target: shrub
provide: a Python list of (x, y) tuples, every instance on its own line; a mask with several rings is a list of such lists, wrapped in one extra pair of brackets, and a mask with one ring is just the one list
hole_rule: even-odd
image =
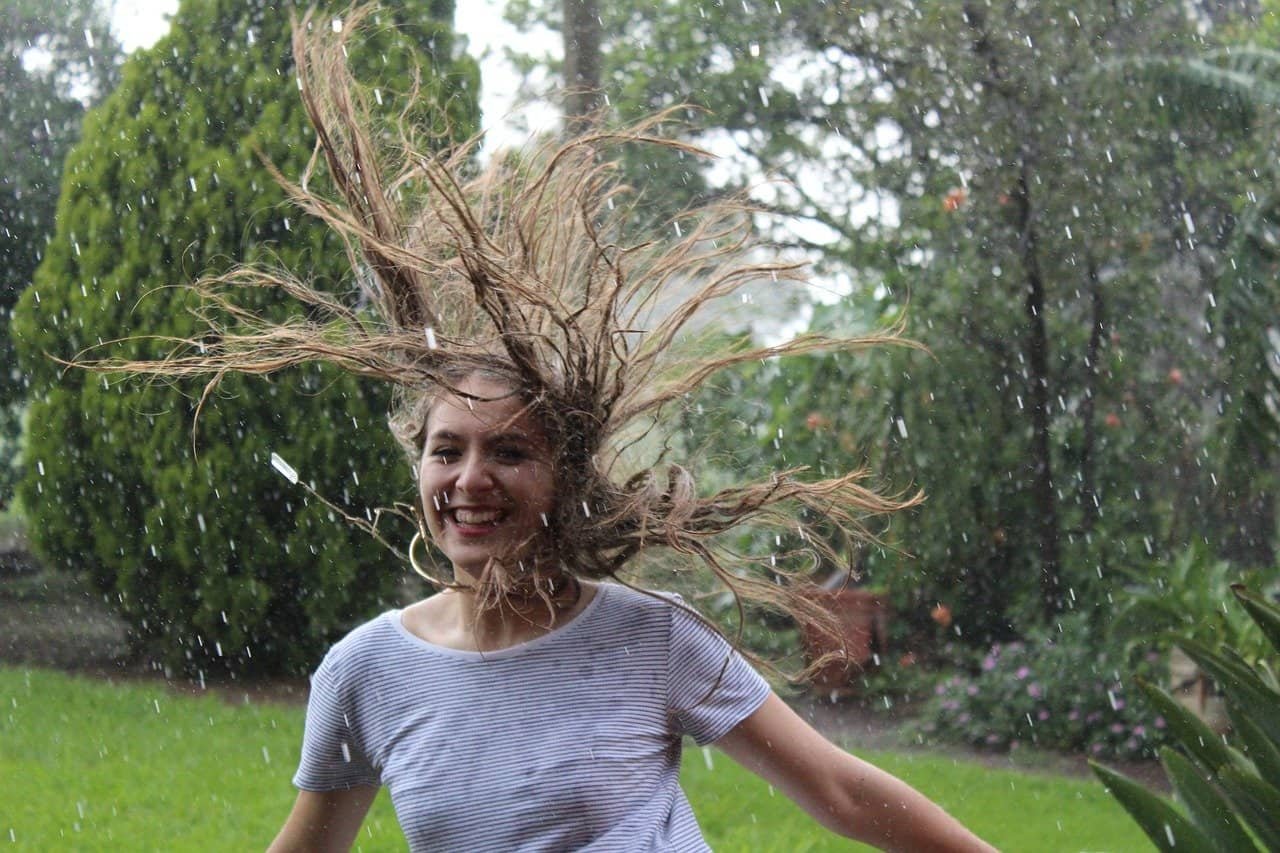
[[(1094, 647), (1087, 624), (1079, 618), (1063, 622), (1062, 633), (993, 646), (976, 661), (975, 671), (958, 673), (939, 681), (916, 723), (918, 733), (928, 738), (963, 743), (991, 750), (1006, 750), (1030, 743), (1042, 748), (1084, 752), (1096, 757), (1129, 758), (1148, 756), (1168, 737), (1165, 718), (1151, 711), (1119, 677), (1125, 660), (1120, 650)], [(1155, 675), (1159, 658), (1153, 655), (1143, 661), (1143, 670)]]
[[(34, 544), (49, 566), (87, 571), (128, 620), (138, 649), (176, 669), (291, 672), (312, 666), (323, 645), (392, 598), (403, 575), (384, 550), (273, 472), (270, 457), (277, 452), (320, 492), (357, 513), (413, 495), (407, 467), (385, 428), (387, 394), (332, 370), (298, 369), (263, 380), (230, 377), (203, 409), (193, 449), (194, 389), (61, 370), (46, 354), (69, 359), (93, 344), (129, 337), (108, 354), (129, 358), (161, 358), (171, 345), (141, 336), (192, 337), (205, 329), (190, 313), (192, 292), (178, 285), (236, 264), (273, 259), (342, 295), (355, 291), (342, 242), (292, 208), (259, 159), (259, 153), (289, 175), (300, 175), (314, 144), (299, 97), (289, 46), (289, 5), (263, 0), (212, 0), (181, 4), (169, 35), (125, 64), (120, 87), (86, 119), (82, 141), (67, 159), (54, 239), (14, 318), (13, 331), (32, 383), (25, 476), (19, 489)], [(388, 9), (352, 60), (395, 117), (411, 82), (410, 64), (422, 64), (422, 88), (440, 95), (433, 121), (465, 135), (474, 125), (475, 66), (454, 59), (448, 25), (451, 1)], [(289, 309), (277, 294), (257, 292), (240, 301), (279, 318)]]
[(1144, 573), (1128, 572), (1131, 583), (1117, 598), (1120, 606), (1111, 629), (1113, 635), (1148, 646), (1168, 649), (1180, 639), (1191, 639), (1212, 649), (1226, 644), (1250, 661), (1267, 652), (1261, 630), (1243, 613), (1228, 606), (1233, 584), (1242, 582), (1256, 588), (1274, 587), (1279, 574), (1275, 569), (1263, 572), (1245, 570), (1227, 561), (1214, 558), (1203, 542), (1193, 544), (1165, 565), (1148, 568)]
[(1161, 851), (1205, 850), (1255, 851), (1280, 849), (1280, 684), (1274, 671), (1280, 654), (1280, 608), (1237, 585), (1233, 592), (1266, 639), (1269, 650), (1262, 660), (1250, 664), (1229, 646), (1208, 647), (1189, 638), (1178, 645), (1218, 682), (1225, 694), (1233, 731), (1229, 738), (1220, 738), (1163, 691), (1145, 682), (1138, 682), (1154, 704), (1168, 714), (1178, 749), (1164, 747), (1159, 755), (1182, 807), (1150, 792), (1120, 774), (1094, 763), (1093, 770)]

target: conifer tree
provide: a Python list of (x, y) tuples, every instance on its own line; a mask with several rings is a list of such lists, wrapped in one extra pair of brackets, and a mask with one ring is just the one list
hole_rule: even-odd
[[(130, 622), (137, 649), (169, 667), (192, 671), (298, 672), (313, 664), (320, 649), (343, 630), (390, 600), (405, 574), (393, 556), (272, 468), (274, 453), (319, 493), (355, 514), (413, 496), (408, 468), (386, 429), (387, 393), (332, 371), (314, 368), (278, 373), (269, 380), (229, 378), (204, 405), (193, 433), (200, 386), (174, 387), (62, 368), (47, 356), (72, 359), (85, 348), (128, 337), (106, 355), (158, 358), (172, 347), (163, 338), (188, 338), (205, 327), (191, 314), (195, 296), (184, 284), (243, 262), (274, 262), (329, 286), (342, 299), (356, 292), (344, 249), (325, 229), (288, 205), (263, 160), (287, 176), (300, 176), (314, 143), (300, 100), (289, 46), (291, 5), (265, 0), (189, 0), (179, 7), (170, 34), (126, 63), (119, 89), (86, 119), (82, 141), (68, 158), (59, 205), (57, 233), (14, 318), (15, 337), (33, 388), (25, 478), (19, 487), (37, 549), (51, 565), (87, 572)], [(394, 121), (412, 85), (436, 96), (433, 113), (408, 117), (439, 137), (470, 135), (476, 126), (478, 69), (456, 51), (451, 30), (453, 0), (399, 3), (378, 13), (353, 62)], [(289, 311), (279, 294), (246, 296), (269, 311)]]

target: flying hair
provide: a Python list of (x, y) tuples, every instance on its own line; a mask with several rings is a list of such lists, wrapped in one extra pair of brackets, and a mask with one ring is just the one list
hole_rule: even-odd
[[(295, 205), (323, 222), (343, 241), (358, 288), (357, 300), (320, 289), (298, 272), (257, 264), (195, 282), (207, 331), (199, 340), (177, 340), (167, 358), (144, 361), (113, 359), (78, 363), (93, 369), (206, 380), (201, 406), (228, 373), (264, 374), (321, 361), (395, 388), (390, 427), (415, 462), (420, 457), (430, 403), (478, 371), (505, 379), (546, 432), (557, 474), (557, 505), (547, 524), (548, 548), (573, 578), (623, 580), (636, 555), (661, 549), (685, 556), (683, 571), (708, 570), (738, 601), (783, 611), (804, 624), (831, 629), (831, 618), (808, 582), (814, 563), (844, 564), (851, 543), (875, 541), (867, 522), (918, 502), (919, 496), (885, 496), (871, 487), (865, 469), (821, 479), (800, 468), (713, 491), (700, 490), (692, 470), (655, 451), (649, 460), (635, 458), (648, 444), (635, 436), (667, 434), (686, 401), (719, 372), (752, 361), (822, 351), (853, 351), (902, 340), (894, 329), (855, 338), (810, 334), (764, 347), (744, 340), (709, 353), (693, 332), (710, 308), (755, 281), (797, 286), (806, 279), (803, 265), (773, 259), (753, 237), (751, 206), (738, 198), (719, 199), (653, 228), (641, 228), (637, 196), (623, 181), (618, 157), (627, 146), (653, 146), (701, 158), (705, 152), (660, 134), (672, 111), (620, 128), (600, 127), (524, 151), (496, 154), (484, 168), (477, 166), (477, 138), (438, 152), (424, 130), (378, 106), (352, 74), (346, 55), (374, 10), (366, 5), (348, 10), (338, 33), (309, 13), (294, 22), (293, 48), (301, 95), (316, 135), (315, 153), (296, 181), (268, 166)], [(800, 537), (810, 564), (795, 569), (733, 552), (726, 536), (754, 526)], [(246, 288), (266, 288), (290, 296), (300, 310), (288, 320), (271, 319), (236, 298)], [(520, 580), (514, 567), (498, 567), (486, 580), (496, 601)], [(415, 87), (410, 102), (426, 97)]]

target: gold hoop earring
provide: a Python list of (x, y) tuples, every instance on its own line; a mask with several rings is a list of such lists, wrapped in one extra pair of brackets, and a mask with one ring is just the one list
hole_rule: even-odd
[(424, 569), (418, 562), (415, 555), (415, 549), (419, 542), (426, 543), (426, 538), (423, 534), (420, 527), (411, 540), (408, 550), (408, 557), (413, 571), (437, 589), (447, 589), (455, 585), (437, 578)]

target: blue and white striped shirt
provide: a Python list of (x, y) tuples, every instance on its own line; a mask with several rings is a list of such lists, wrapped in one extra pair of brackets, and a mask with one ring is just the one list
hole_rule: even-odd
[(402, 828), (413, 851), (534, 850), (648, 851), (708, 849), (678, 781), (682, 735), (704, 745), (719, 739), (758, 708), (770, 694), (767, 683), (719, 636), (681, 608), (615, 584), (601, 584), (592, 600), (574, 619), (530, 642), (491, 652), (467, 652), (433, 645), (408, 632), (394, 610), (358, 628), (331, 649), (313, 678), (300, 766), (293, 783), (303, 790), (327, 791), (359, 785), (387, 785)]

